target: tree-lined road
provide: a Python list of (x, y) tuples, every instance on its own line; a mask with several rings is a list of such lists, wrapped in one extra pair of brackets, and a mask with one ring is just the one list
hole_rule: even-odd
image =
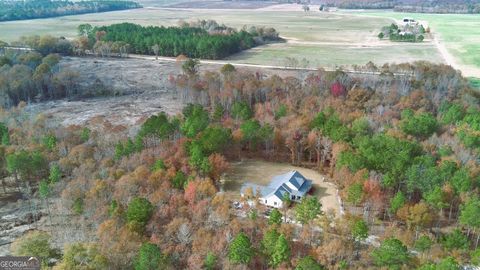
[[(375, 71), (363, 71), (350, 69), (338, 68), (339, 69), (324, 67), (314, 68), (306, 67), (295, 67), (272, 65), (263, 65), (243, 63), (233, 63), (226, 60), (200, 60), (200, 64), (222, 65), (230, 64), (236, 67), (264, 68), (271, 69), (291, 70), (298, 71), (316, 71), (320, 68), (324, 69), (326, 71), (332, 71), (341, 70), (344, 72), (354, 74), (381, 75), (383, 72)], [(178, 60), (173, 57), (158, 57), (147, 55), (129, 54), (129, 58), (149, 60), (164, 62), (177, 62)], [(394, 76), (413, 76), (413, 74), (409, 73), (393, 73)]]

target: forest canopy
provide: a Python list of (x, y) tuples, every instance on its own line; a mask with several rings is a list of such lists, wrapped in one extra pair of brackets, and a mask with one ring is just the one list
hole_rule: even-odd
[[(248, 31), (244, 29), (237, 31), (235, 29), (220, 25), (213, 21), (201, 21), (193, 24), (184, 23), (179, 27), (149, 26), (145, 26), (129, 23), (114, 24), (109, 26), (104, 26), (91, 28), (84, 25), (79, 26), (79, 32), (87, 35), (90, 40), (94, 40), (106, 42), (124, 42), (130, 45), (131, 51), (134, 53), (175, 57), (179, 55), (185, 55), (191, 58), (214, 59), (220, 59), (235, 53), (254, 47), (267, 41), (278, 40), (278, 33), (272, 28), (265, 29), (252, 27)], [(83, 30), (88, 28), (88, 32)]]
[[(47, 230), (30, 232), (12, 242), (12, 255), (33, 254), (57, 269), (105, 269), (107, 265), (114, 269), (296, 269), (449, 269), (480, 264), (480, 221), (479, 117), (480, 99), (477, 91), (470, 88), (467, 80), (449, 66), (419, 62), (378, 67), (368, 64), (369, 69), (382, 71), (382, 76), (319, 70), (305, 74), (304, 78), (271, 76), (236, 69), (228, 64), (218, 71), (198, 69), (199, 62), (189, 59), (176, 76), (172, 76), (173, 91), (185, 105), (181, 113), (170, 115), (164, 112), (149, 116), (143, 123), (116, 125), (107, 117), (84, 124), (65, 127), (46, 117), (33, 117), (22, 102), (0, 114), (0, 174), (6, 176), (0, 187), (4, 194), (14, 191), (37, 198), (45, 213), (61, 213), (61, 218), (45, 219)], [(264, 205), (245, 202), (237, 192), (223, 192), (223, 179), (232, 164), (252, 158), (296, 165), (316, 170), (338, 188), (345, 215), (329, 210), (313, 193), (297, 203), (286, 200), (286, 207), (268, 212)], [(0, 81), (7, 93), (24, 95), (18, 86), (23, 74), (38, 73), (43, 80), (33, 79), (30, 96), (18, 96), (22, 101), (37, 96), (50, 100), (50, 88), (55, 96), (63, 94), (47, 83), (59, 73), (43, 74), (42, 70), (56, 70), (58, 56), (30, 52), (8, 59), (2, 68), (6, 74)], [(86, 235), (69, 242), (63, 250), (56, 250), (55, 242), (72, 233)]]
[(477, 0), (468, 0), (464, 1), (452, 0), (438, 0), (434, 1), (416, 0), (328, 0), (324, 2), (326, 6), (333, 6), (344, 9), (393, 9), (398, 12), (434, 13), (448, 13), (465, 14), (480, 13), (480, 2)]
[(100, 0), (78, 1), (35, 0), (29, 0), (25, 1), (0, 1), (0, 21), (22, 20), (29, 19), (42, 18), (89, 13), (93, 13), (129, 9), (139, 8), (142, 6), (134, 1), (112, 0)]

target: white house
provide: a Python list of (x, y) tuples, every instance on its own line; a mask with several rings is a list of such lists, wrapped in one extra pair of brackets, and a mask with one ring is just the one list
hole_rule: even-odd
[(403, 18), (402, 23), (405, 26), (416, 26), (420, 23), (414, 19), (410, 18)]
[(276, 208), (281, 208), (283, 204), (283, 199), (287, 196), (292, 201), (300, 201), (312, 187), (312, 181), (307, 179), (297, 171), (291, 171), (284, 174), (273, 177), (269, 185), (267, 186), (262, 186), (250, 183), (246, 183), (242, 186), (241, 191), (242, 198), (245, 194), (250, 188), (252, 193), (259, 195), (259, 202), (265, 205)]

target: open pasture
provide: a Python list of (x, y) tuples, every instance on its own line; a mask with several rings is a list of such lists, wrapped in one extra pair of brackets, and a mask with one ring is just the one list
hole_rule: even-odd
[(300, 41), (342, 42), (349, 43), (368, 42), (377, 37), (376, 33), (380, 27), (392, 21), (388, 19), (373, 19), (360, 16), (341, 15), (330, 13), (313, 12), (308, 14), (298, 11), (279, 12), (275, 11), (253, 10), (219, 10), (144, 8), (140, 9), (94, 14), (89, 14), (42, 19), (6, 22), (0, 23), (0, 36), (3, 40), (10, 41), (16, 40), (21, 35), (43, 34), (62, 35), (68, 37), (74, 37), (77, 33), (76, 29), (79, 24), (88, 23), (95, 25), (105, 25), (123, 22), (130, 22), (145, 25), (177, 25), (180, 20), (189, 21), (200, 19), (211, 19), (229, 26), (239, 28), (253, 25), (274, 27), (285, 37)]
[(332, 68), (351, 65), (362, 65), (370, 61), (378, 65), (385, 63), (399, 63), (420, 60), (424, 60), (438, 63), (442, 63), (443, 59), (436, 49), (434, 45), (406, 44), (403, 46), (379, 46), (357, 45), (313, 44), (315, 45), (303, 44), (285, 44), (272, 44), (251, 49), (232, 56), (226, 59), (234, 63), (241, 63), (261, 65), (267, 63), (278, 66), (285, 66), (288, 62), (285, 58), (290, 57), (298, 59), (302, 67), (301, 60), (304, 58), (308, 61), (306, 67), (323, 67)]

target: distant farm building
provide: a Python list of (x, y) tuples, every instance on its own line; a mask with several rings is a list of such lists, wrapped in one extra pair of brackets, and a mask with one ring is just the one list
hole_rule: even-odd
[(404, 17), (402, 21), (404, 25), (414, 25), (419, 23), (415, 20), (416, 19)]
[(249, 197), (255, 194), (259, 197), (259, 202), (265, 205), (276, 208), (281, 208), (283, 205), (283, 200), (287, 197), (292, 201), (298, 202), (309, 192), (312, 187), (312, 181), (307, 179), (297, 171), (290, 171), (290, 172), (273, 177), (269, 185), (267, 186), (262, 186), (251, 183), (245, 183), (241, 189), (241, 197)]

